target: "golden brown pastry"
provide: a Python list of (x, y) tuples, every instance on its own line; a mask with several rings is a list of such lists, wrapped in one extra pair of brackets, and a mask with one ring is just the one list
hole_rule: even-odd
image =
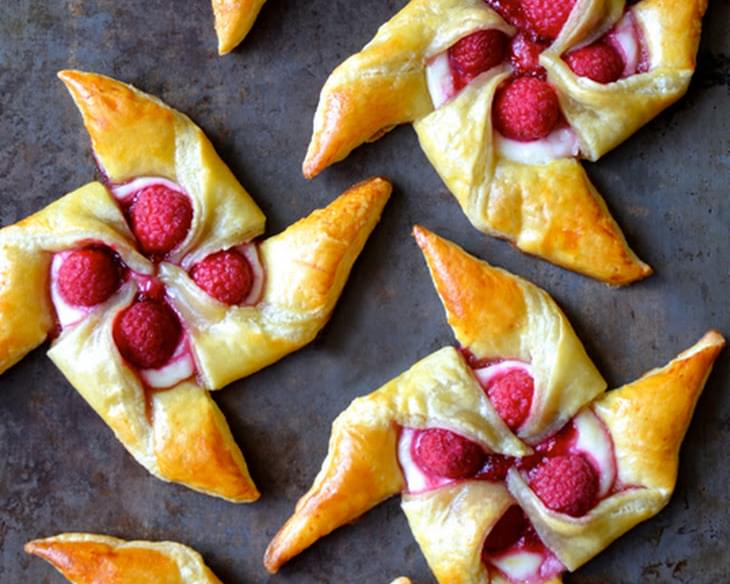
[(310, 342), (327, 322), (355, 260), (379, 218), (392, 188), (385, 179), (375, 178), (356, 185), (326, 207), (297, 222), (282, 233), (259, 242), (265, 223), (262, 213), (219, 158), (200, 129), (180, 113), (122, 83), (94, 74), (62, 72), (83, 115), (106, 185), (92, 182), (17, 224), (0, 231), (0, 373), (49, 337), (52, 341), (48, 355), (136, 459), (157, 477), (238, 502), (253, 501), (259, 496), (225, 420), (208, 392), (255, 372)]
[(84, 533), (65, 533), (53, 537), (31, 541), (25, 545), (25, 551), (46, 560), (73, 584), (221, 584), (221, 582), (206, 565), (198, 552), (182, 544), (171, 542), (126, 541), (108, 536)]
[(212, 5), (215, 21), (215, 28), (218, 40), (218, 51), (221, 56), (231, 52), (243, 40), (250, 30), (263, 5), (266, 0), (212, 0)]
[(521, 582), (559, 584), (563, 571), (576, 569), (633, 526), (657, 513), (670, 499), (676, 480), (679, 448), (712, 365), (726, 341), (713, 330), (663, 368), (651, 371), (633, 383), (609, 393), (560, 309), (545, 292), (530, 283), (480, 261), (421, 227), (414, 229), (452, 328), (463, 349), (442, 348), (372, 394), (357, 399), (334, 421), (328, 455), (314, 483), (267, 549), (264, 564), (272, 573), (324, 535), (356, 518), (379, 502), (399, 492), (412, 531), (439, 583), (470, 584)]
[(644, 0), (627, 6), (622, 0), (487, 0), (413, 0), (380, 29), (370, 43), (335, 69), (323, 87), (315, 116), (312, 139), (303, 165), (304, 176), (311, 178), (364, 142), (375, 140), (397, 124), (412, 122), (425, 153), (474, 226), (487, 234), (507, 239), (526, 252), (613, 285), (627, 284), (650, 275), (651, 269), (634, 255), (578, 159), (596, 160), (684, 94), (693, 72), (706, 0)]

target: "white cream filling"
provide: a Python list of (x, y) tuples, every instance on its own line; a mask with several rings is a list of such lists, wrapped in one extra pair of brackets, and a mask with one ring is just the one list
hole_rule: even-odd
[(444, 51), (431, 60), (426, 67), (426, 77), (428, 89), (435, 109), (437, 109), (451, 98), (455, 93), (454, 83), (448, 57), (448, 52)]
[(116, 185), (111, 188), (112, 193), (116, 199), (123, 202), (139, 191), (149, 186), (160, 185), (164, 186), (174, 191), (184, 194), (183, 189), (178, 185), (170, 180), (158, 177), (139, 177), (127, 183)]
[(508, 373), (513, 370), (517, 369), (522, 370), (532, 377), (533, 377), (531, 364), (515, 360), (506, 360), (498, 363), (474, 370), (475, 375), (484, 387), (488, 386), (493, 379)]
[(633, 15), (629, 10), (617, 24), (610, 35), (615, 47), (621, 52), (624, 62), (624, 70), (621, 76), (626, 77), (634, 74), (637, 70), (640, 58), (640, 50)]
[(65, 259), (73, 252), (69, 251), (65, 251), (54, 254), (51, 265), (51, 282), (50, 289), (51, 297), (59, 323), (63, 329), (76, 324), (85, 318), (93, 307), (78, 306), (67, 303), (62, 296), (58, 284), (58, 273)]
[(417, 430), (409, 428), (403, 428), (400, 434), (398, 446), (398, 458), (406, 483), (406, 490), (410, 493), (418, 493), (454, 482), (455, 480), (441, 477), (431, 477), (424, 473), (413, 459), (413, 441)]
[(612, 441), (604, 425), (590, 408), (585, 408), (572, 420), (577, 433), (577, 438), (574, 448), (590, 456), (598, 467), (599, 471), (599, 496), (603, 497), (610, 492), (616, 478), (616, 469)]
[(547, 163), (562, 158), (578, 156), (580, 149), (579, 139), (571, 127), (562, 127), (552, 131), (549, 135), (544, 138), (528, 142), (523, 142), (506, 138), (495, 130), (495, 144), (496, 150), (501, 157), (517, 162), (530, 165)]
[(195, 367), (190, 349), (186, 338), (184, 336), (179, 343), (173, 355), (168, 363), (159, 368), (153, 369), (143, 369), (139, 370), (140, 375), (148, 386), (159, 389), (168, 388), (192, 376), (195, 370)]
[(515, 551), (488, 558), (490, 562), (507, 576), (511, 580), (516, 582), (533, 581), (539, 577), (540, 573), (540, 568), (543, 562), (544, 558), (543, 554), (526, 551)]
[(261, 298), (263, 292), (265, 280), (265, 273), (260, 258), (257, 245), (253, 242), (239, 246), (237, 249), (247, 260), (252, 270), (253, 279), (250, 291), (244, 300), (242, 304), (247, 305), (255, 305)]

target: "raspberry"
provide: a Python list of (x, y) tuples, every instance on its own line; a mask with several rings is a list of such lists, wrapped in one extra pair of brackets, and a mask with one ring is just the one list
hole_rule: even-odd
[(413, 453), (415, 461), (425, 470), (435, 475), (455, 479), (469, 478), (475, 475), (483, 465), (485, 458), (484, 452), (479, 445), (453, 432), (443, 429), (428, 429), (419, 433), (416, 439)]
[(223, 303), (231, 305), (238, 304), (244, 300), (250, 291), (253, 281), (253, 273), (248, 261), (244, 256), (232, 250), (218, 252), (208, 256), (192, 268), (191, 275), (196, 284), (210, 295)]
[(490, 454), (486, 455), (484, 464), (475, 478), (494, 482), (504, 480), (510, 467), (511, 467), (514, 462), (513, 458), (497, 454)]
[(589, 78), (599, 83), (610, 83), (619, 79), (622, 75), (624, 67), (623, 59), (616, 49), (604, 42), (600, 42), (581, 48), (566, 55), (565, 60), (570, 68), (576, 75)]
[(571, 12), (576, 0), (522, 0), (522, 9), (530, 29), (535, 34), (545, 40), (551, 41), (555, 39), (560, 33)]
[(504, 61), (507, 55), (508, 37), (499, 30), (490, 29), (475, 32), (457, 41), (448, 51), (449, 62), (454, 74), (455, 86), (457, 90), (462, 88), (470, 81), (481, 73), (488, 70)]
[(529, 473), (529, 486), (547, 507), (555, 511), (577, 517), (582, 516), (594, 506), (597, 499), (599, 484), (598, 474), (589, 461), (582, 454), (573, 454), (546, 459)]
[(183, 241), (190, 227), (192, 219), (192, 207), (189, 198), (181, 193), (170, 189), (162, 185), (154, 185), (145, 188), (140, 191), (130, 209), (131, 227), (140, 244), (143, 251), (149, 254), (163, 254), (170, 251)]
[(523, 33), (519, 33), (511, 40), (511, 62), (515, 70), (518, 75), (528, 75), (544, 79), (546, 75), (545, 69), (539, 64), (539, 56), (547, 47), (547, 45), (531, 39)]
[(484, 552), (495, 552), (507, 548), (516, 542), (522, 535), (528, 524), (528, 520), (521, 508), (517, 505), (513, 505), (506, 511), (493, 527), (486, 540), (483, 548)]
[(170, 358), (176, 349), (181, 333), (181, 326), (176, 314), (166, 303), (149, 300), (144, 300), (134, 304), (125, 310), (117, 319), (114, 326), (113, 334), (117, 347), (124, 358), (132, 364), (140, 368), (156, 368), (165, 364)]
[(530, 411), (534, 389), (533, 378), (527, 373), (520, 369), (515, 369), (491, 380), (486, 390), (490, 400), (499, 414), (511, 430), (516, 430), (523, 424)]
[(556, 93), (547, 82), (531, 77), (518, 77), (501, 85), (495, 97), (493, 113), (495, 127), (500, 133), (508, 138), (524, 142), (536, 140), (545, 137), (555, 128), (560, 118), (559, 104)]
[(63, 299), (70, 304), (84, 306), (93, 306), (106, 300), (118, 289), (120, 282), (120, 273), (119, 268), (111, 252), (105, 248), (84, 248), (70, 253), (63, 261), (58, 273), (58, 286), (59, 292)]

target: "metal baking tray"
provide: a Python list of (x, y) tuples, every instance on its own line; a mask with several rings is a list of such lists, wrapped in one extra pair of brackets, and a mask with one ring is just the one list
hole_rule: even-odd
[[(277, 232), (367, 176), (379, 174), (392, 178), (396, 191), (354, 270), (330, 323), (312, 345), (216, 394), (263, 496), (253, 505), (235, 505), (157, 480), (135, 462), (45, 356), (41, 347), (0, 378), (0, 582), (63, 582), (47, 564), (22, 553), (26, 540), (65, 531), (93, 531), (130, 539), (175, 540), (196, 547), (226, 584), (260, 582), (385, 584), (398, 575), (409, 575), (418, 584), (434, 582), (395, 497), (319, 542), (272, 577), (262, 567), (263, 550), (312, 481), (324, 457), (332, 420), (353, 398), (371, 391), (437, 348), (454, 343), (423, 261), (409, 231), (418, 222), (495, 264), (527, 278), (548, 290), (566, 311), (612, 388), (664, 363), (713, 327), (730, 334), (729, 255), (730, 95), (730, 1), (714, 0), (707, 13), (696, 75), (686, 97), (588, 170), (637, 253), (654, 267), (656, 275), (626, 289), (613, 289), (532, 258), (473, 229), (424, 157), (411, 127), (400, 127), (376, 143), (364, 146), (310, 183), (299, 172), (321, 86), (332, 68), (368, 41), (380, 25), (405, 4), (405, 0), (362, 3), (351, 0), (268, 1), (248, 39), (230, 56), (216, 57), (210, 2), (158, 0), (15, 0), (0, 3), (0, 224), (11, 224), (96, 176), (88, 140), (74, 105), (54, 74), (68, 66), (109, 74), (164, 99), (203, 127), (219, 152), (268, 216), (268, 234)], [(656, 517), (640, 525), (566, 580), (573, 583), (730, 583), (730, 458), (730, 370), (723, 354), (700, 401), (683, 448), (678, 485), (670, 505)]]

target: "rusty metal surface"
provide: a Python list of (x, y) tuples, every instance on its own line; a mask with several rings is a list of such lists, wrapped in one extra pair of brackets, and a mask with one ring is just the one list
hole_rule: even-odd
[[(316, 544), (274, 577), (267, 576), (260, 562), (266, 545), (312, 481), (325, 454), (330, 422), (354, 397), (369, 392), (433, 350), (453, 341), (420, 254), (408, 232), (417, 221), (485, 258), (547, 288), (562, 305), (613, 387), (676, 355), (712, 326), (730, 334), (728, 199), (730, 172), (730, 1), (713, 0), (707, 14), (697, 75), (687, 97), (589, 169), (637, 253), (655, 267), (655, 277), (624, 290), (614, 290), (521, 254), (471, 228), (420, 151), (413, 131), (406, 126), (363, 148), (310, 183), (299, 174), (319, 91), (330, 69), (362, 45), (405, 1), (357, 2), (350, 0), (268, 1), (251, 35), (232, 56), (216, 57), (209, 1), (117, 0), (12, 0), (0, 3), (0, 224), (11, 224), (95, 176), (88, 140), (72, 103), (54, 73), (70, 66), (101, 72), (133, 83), (188, 114), (207, 131), (214, 145), (268, 215), (268, 233), (275, 233), (367, 175), (382, 174), (394, 179), (396, 193), (354, 270), (330, 324), (311, 346), (216, 395), (264, 496), (257, 504), (237, 506), (156, 480), (134, 461), (44, 355), (41, 347), (0, 378), (0, 582), (63, 582), (44, 562), (23, 555), (22, 544), (32, 538), (73, 530), (109, 533), (123, 538), (174, 539), (197, 548), (225, 582), (384, 583), (401, 574), (423, 584), (433, 580), (394, 498)], [(730, 463), (730, 367), (724, 354), (710, 380), (685, 441), (678, 485), (668, 509), (632, 531), (567, 580), (574, 583), (730, 583)]]

